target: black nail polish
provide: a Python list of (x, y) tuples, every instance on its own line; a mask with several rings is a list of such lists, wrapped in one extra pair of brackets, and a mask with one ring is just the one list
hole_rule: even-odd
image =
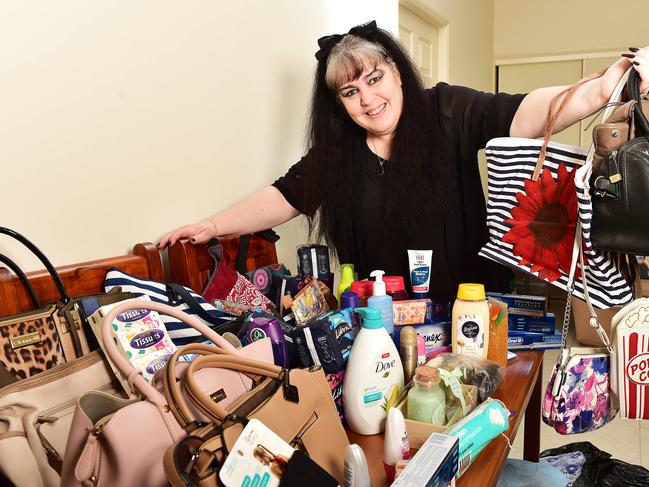
[(635, 61), (633, 61), (633, 64), (637, 66), (641, 65), (640, 64), (639, 62)]
[(634, 52), (634, 53), (639, 51), (639, 48), (634, 47), (630, 47), (629, 50), (629, 51)]
[(627, 58), (632, 59), (636, 56), (633, 54), (624, 53), (622, 54), (621, 55), (621, 56)]

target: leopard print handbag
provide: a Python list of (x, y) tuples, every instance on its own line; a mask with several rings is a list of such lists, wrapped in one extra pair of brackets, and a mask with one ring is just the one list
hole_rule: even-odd
[(27, 378), (66, 362), (73, 360), (87, 352), (87, 346), (82, 346), (85, 341), (76, 326), (69, 326), (62, 311), (64, 304), (71, 301), (59, 276), (51, 262), (32, 242), (22, 235), (8, 228), (0, 227), (0, 233), (11, 237), (24, 245), (42, 262), (54, 280), (60, 296), (60, 302), (42, 307), (36, 302), (37, 310), (17, 315), (0, 318), (0, 367), (4, 369), (0, 386), (5, 385), (11, 378), (19, 380)]

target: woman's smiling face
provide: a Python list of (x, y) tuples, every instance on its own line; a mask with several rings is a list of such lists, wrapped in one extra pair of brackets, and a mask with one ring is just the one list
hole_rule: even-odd
[(383, 62), (373, 66), (366, 67), (360, 77), (342, 85), (338, 90), (338, 96), (350, 117), (360, 126), (367, 130), (370, 134), (379, 137), (393, 134), (398, 124), (403, 108), (403, 95), (400, 74), (395, 64), (391, 62)]

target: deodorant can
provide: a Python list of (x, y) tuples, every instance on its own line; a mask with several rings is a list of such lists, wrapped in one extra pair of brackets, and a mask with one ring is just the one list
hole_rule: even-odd
[(247, 337), (249, 343), (269, 337), (271, 339), (274, 361), (275, 364), (284, 368), (289, 368), (289, 359), (286, 347), (284, 334), (279, 320), (263, 317), (255, 317), (248, 328)]

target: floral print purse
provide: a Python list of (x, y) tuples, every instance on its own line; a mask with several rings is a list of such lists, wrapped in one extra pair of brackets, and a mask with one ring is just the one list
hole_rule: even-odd
[(551, 426), (560, 434), (573, 434), (593, 431), (605, 425), (615, 416), (612, 400), (610, 384), (610, 370), (614, 353), (607, 335), (597, 320), (595, 312), (589, 300), (587, 283), (585, 289), (586, 303), (591, 312), (590, 325), (596, 328), (604, 346), (600, 348), (566, 347), (566, 340), (571, 314), (572, 294), (577, 257), (579, 260), (584, 284), (589, 280), (584, 272), (580, 225), (578, 223), (573, 250), (573, 260), (570, 274), (567, 303), (563, 323), (561, 353), (546, 389), (543, 404), (542, 418), (545, 423)]

